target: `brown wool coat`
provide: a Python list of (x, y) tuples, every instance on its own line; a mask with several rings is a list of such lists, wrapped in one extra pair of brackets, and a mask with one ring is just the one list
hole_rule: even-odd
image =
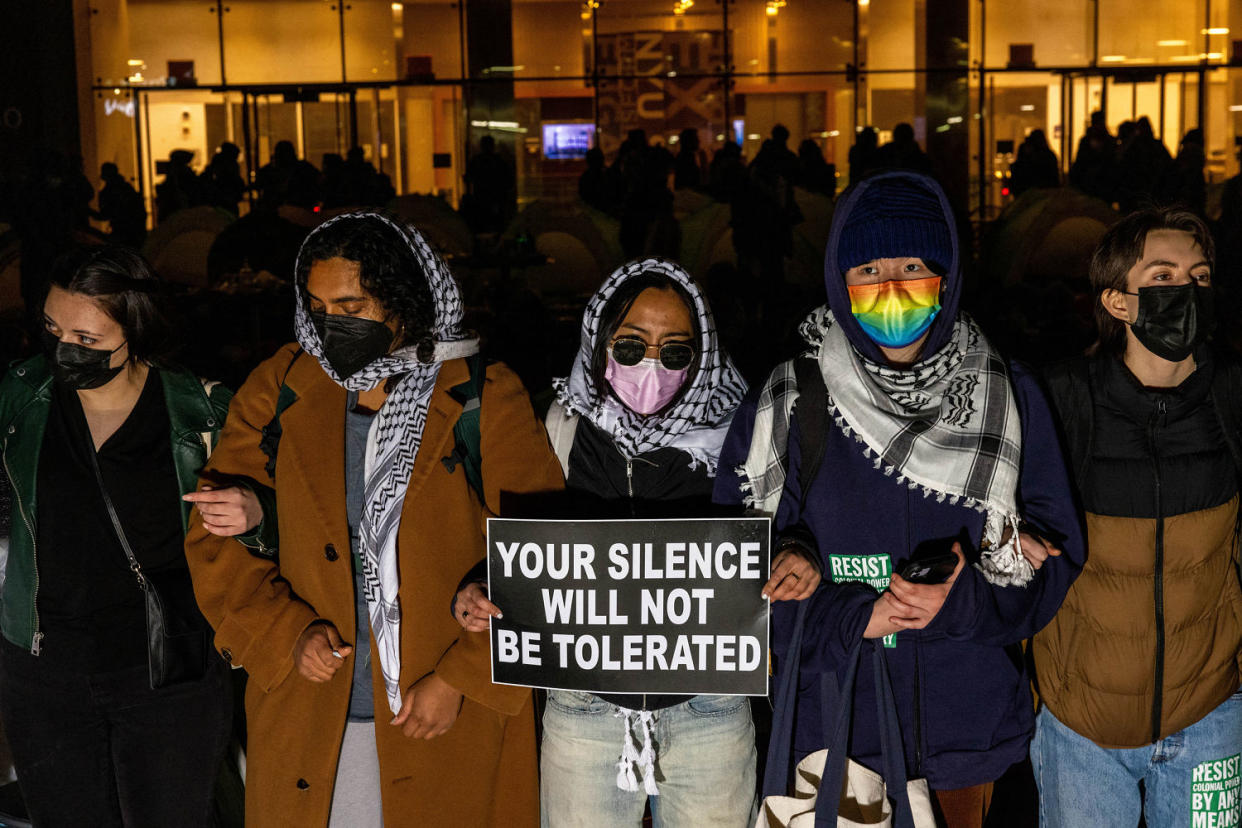
[[(1042, 700), (1061, 722), (1105, 748), (1132, 748), (1151, 744), (1156, 665), (1155, 558), (1156, 521), (1087, 514), (1089, 554), (1085, 567), (1052, 622), (1034, 638), (1033, 647)], [(1242, 682), (1242, 593), (1236, 568), (1235, 521), (1239, 503), (1237, 497), (1219, 506), (1169, 518), (1164, 521), (1163, 603), (1165, 639), (1160, 739), (1177, 732), (1202, 719), (1234, 693)]]
[[(301, 633), (318, 618), (333, 623), (345, 641), (355, 641), (354, 585), (345, 505), (344, 448), (346, 392), (326, 375), (314, 358), (304, 354), (285, 375), (297, 346), (289, 345), (257, 368), (234, 398), (224, 432), (209, 465), (212, 470), (268, 482), (259, 430), (271, 420), (282, 379), (299, 397), (282, 415), (276, 478), (280, 543), (278, 563), (256, 556), (235, 540), (208, 534), (195, 514), (185, 545), (199, 603), (215, 631), (215, 646), (227, 660), (248, 670), (247, 826), (323, 826), (327, 822), (351, 686), (352, 654), (331, 681), (316, 685), (295, 669), (292, 649)], [(440, 460), (453, 450), (452, 429), (463, 407), (447, 391), (469, 378), (465, 360), (444, 363), (431, 398), (422, 441), (406, 494), (399, 533), (402, 690), (433, 671), (465, 696), (458, 719), (448, 733), (430, 741), (406, 739), (390, 722), (377, 656), (373, 660), (376, 729), (386, 826), (524, 826), (538, 823), (538, 795), (531, 691), (491, 684), (488, 633), (463, 633), (448, 609), (460, 578), (484, 555), (485, 512), (459, 468), (452, 474)], [(561, 470), (519, 380), (503, 365), (488, 366), (481, 402), (481, 451), (486, 501), (495, 512), (503, 492), (521, 493), (562, 488)]]

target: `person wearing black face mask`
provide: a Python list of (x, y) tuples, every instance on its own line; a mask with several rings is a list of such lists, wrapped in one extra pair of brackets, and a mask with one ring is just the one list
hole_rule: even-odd
[[(0, 609), (0, 710), (26, 806), (36, 825), (114, 824), (212, 825), (214, 786), (229, 737), (232, 697), (227, 666), (209, 650), (210, 631), (194, 605), (183, 545), (190, 510), (182, 495), (198, 498), (209, 531), (234, 536), (257, 524), (262, 508), (255, 490), (234, 486), (194, 495), (197, 475), (224, 424), (231, 392), (170, 364), (166, 357), (172, 329), (161, 310), (157, 278), (139, 254), (117, 246), (70, 251), (53, 266), (50, 289), (42, 308), (44, 354), (14, 365), (0, 384), (0, 452), (13, 489), (10, 547)], [(151, 667), (163, 650), (150, 645), (146, 590), (157, 582), (169, 613), (177, 612), (198, 637), (177, 683)]]
[[(533, 825), (538, 819), (532, 692), (491, 684), (488, 633), (462, 631), (445, 611), (461, 575), (484, 556), (484, 515), (502, 513), (502, 496), (562, 488), (561, 470), (521, 383), (505, 366), (477, 361), (478, 339), (462, 327), (463, 307), (454, 277), (417, 230), (381, 213), (334, 216), (311, 232), (300, 250), (295, 271), (297, 340), (256, 368), (236, 396), (226, 428), (207, 472), (271, 481), (281, 507), (263, 520), (278, 525), (279, 556), (255, 557), (235, 540), (192, 528), (185, 543), (199, 604), (216, 631), (215, 646), (264, 691), (247, 695), (247, 825), (256, 827), (298, 824), (358, 827), (420, 824)], [(471, 487), (463, 462), (454, 462), (455, 426), (464, 416), (473, 382), (483, 492)]]
[(1034, 637), (1033, 650), (1042, 705), (1031, 753), (1039, 788), (1041, 825), (1133, 825), (1141, 812), (1151, 828), (1194, 823), (1237, 822), (1237, 797), (1195, 791), (1214, 762), (1242, 754), (1242, 570), (1238, 569), (1239, 472), (1242, 459), (1242, 369), (1206, 343), (1212, 322), (1213, 241), (1202, 221), (1189, 212), (1154, 208), (1127, 216), (1105, 234), (1091, 261), (1100, 338), (1092, 354), (1049, 369), (1048, 384), (1062, 424), (1086, 519), (1089, 558), (1053, 622)]

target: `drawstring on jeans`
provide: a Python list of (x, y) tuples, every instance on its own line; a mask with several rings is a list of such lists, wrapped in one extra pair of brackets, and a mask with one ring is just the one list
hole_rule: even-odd
[[(655, 778), (655, 753), (652, 730), (654, 722), (654, 712), (647, 710), (635, 711), (620, 707), (614, 715), (623, 720), (624, 737), (621, 755), (617, 765), (618, 771), (616, 783), (619, 789), (634, 792), (638, 790), (634, 766), (637, 762), (643, 778), (644, 793), (654, 796), (659, 794)], [(638, 749), (632, 733), (633, 719), (635, 715), (643, 729), (644, 742), (641, 753)]]

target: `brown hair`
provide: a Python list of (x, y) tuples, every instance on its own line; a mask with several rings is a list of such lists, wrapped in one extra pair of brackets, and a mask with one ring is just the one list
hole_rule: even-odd
[(1208, 227), (1198, 216), (1184, 209), (1172, 207), (1142, 209), (1125, 217), (1107, 231), (1094, 251), (1090, 265), (1090, 280), (1094, 298), (1093, 310), (1098, 332), (1096, 349), (1114, 353), (1123, 352), (1125, 345), (1125, 324), (1111, 315), (1103, 306), (1102, 294), (1107, 288), (1124, 292), (1128, 289), (1127, 277), (1130, 271), (1142, 257), (1148, 235), (1156, 230), (1173, 230), (1189, 233), (1203, 252), (1208, 263), (1214, 267), (1214, 242)]

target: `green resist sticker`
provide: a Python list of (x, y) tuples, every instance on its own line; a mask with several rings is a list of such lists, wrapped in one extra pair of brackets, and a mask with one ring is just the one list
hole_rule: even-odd
[(1238, 826), (1242, 820), (1239, 796), (1242, 785), (1242, 777), (1239, 772), (1241, 754), (1223, 759), (1201, 763), (1193, 771), (1191, 794), (1191, 828), (1224, 828), (1228, 826)]
[[(865, 555), (846, 555), (830, 554), (829, 559), (831, 579), (835, 583), (852, 581), (865, 583), (881, 592), (888, 588), (892, 576), (891, 559), (885, 554)], [(884, 646), (888, 648), (896, 648), (896, 634), (883, 637)]]

